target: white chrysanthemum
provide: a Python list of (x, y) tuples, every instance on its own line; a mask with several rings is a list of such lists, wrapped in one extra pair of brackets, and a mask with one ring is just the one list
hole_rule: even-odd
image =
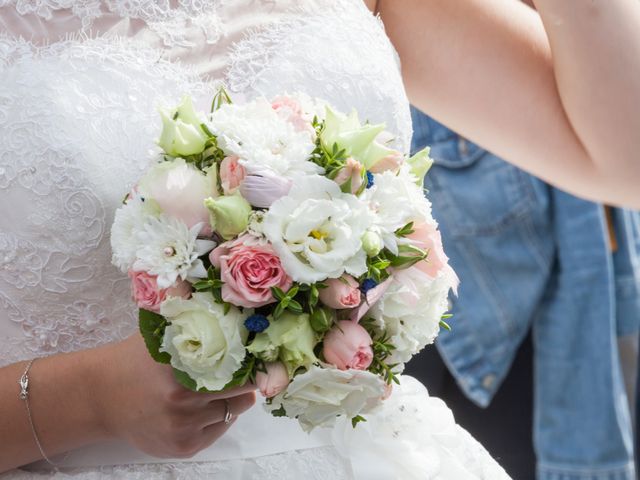
[(265, 216), (263, 232), (278, 254), (285, 270), (294, 281), (310, 284), (330, 278), (336, 278), (346, 272), (357, 277), (367, 272), (366, 255), (363, 249), (361, 238), (371, 223), (371, 216), (365, 204), (353, 195), (343, 193), (335, 182), (320, 176), (307, 176), (296, 181), (288, 196), (275, 201)]
[(130, 198), (125, 205), (116, 210), (115, 215), (115, 219), (111, 229), (111, 233), (112, 263), (123, 272), (127, 272), (132, 266), (136, 258), (136, 252), (139, 246), (137, 239), (137, 234), (144, 229), (145, 224), (157, 215), (145, 203), (140, 196), (135, 195)]
[(417, 186), (407, 171), (403, 169), (399, 174), (388, 171), (374, 175), (374, 185), (363, 193), (359, 199), (368, 204), (370, 209), (374, 214), (371, 230), (379, 234), (382, 238), (386, 248), (397, 254), (398, 250), (397, 244), (398, 240), (394, 232), (410, 222), (422, 222), (433, 223), (430, 203), (425, 197), (421, 188)]
[(137, 234), (135, 240), (138, 246), (136, 253), (137, 258), (133, 266), (136, 271), (145, 271), (152, 275), (156, 275), (159, 288), (167, 288), (174, 284), (179, 276), (182, 280), (207, 277), (207, 273), (202, 262), (199, 258), (214, 248), (216, 242), (196, 239), (203, 225), (201, 222), (190, 229), (182, 222), (172, 217), (161, 215), (159, 217), (150, 219)]
[(310, 431), (317, 426), (333, 426), (338, 416), (345, 416), (350, 419), (370, 412), (380, 404), (385, 393), (385, 382), (378, 376), (367, 371), (353, 370), (342, 371), (330, 366), (322, 367), (313, 365), (308, 371), (295, 377), (285, 391), (274, 397), (271, 405), (267, 405), (267, 410), (271, 411), (284, 408), (287, 416), (298, 420), (303, 430)]
[(377, 320), (379, 329), (384, 329), (390, 338), (390, 343), (396, 347), (387, 363), (405, 363), (427, 345), (433, 343), (439, 332), (441, 316), (449, 309), (448, 298), (449, 292), (455, 282), (453, 276), (447, 272), (442, 272), (434, 280), (416, 267), (396, 272), (388, 289), (383, 296), (369, 311), (368, 316)]
[(208, 125), (213, 134), (218, 136), (219, 146), (229, 155), (237, 155), (241, 164), (249, 174), (258, 174), (273, 173), (286, 178), (294, 178), (301, 175), (322, 173), (322, 168), (308, 160), (315, 146), (308, 132), (296, 130), (293, 124), (275, 112), (270, 103), (263, 99), (257, 99), (244, 105), (230, 104), (223, 105), (211, 115)]
[(221, 389), (230, 382), (235, 372), (239, 369), (246, 354), (244, 345), (248, 332), (243, 325), (246, 316), (233, 306), (225, 313), (224, 306), (216, 303), (210, 294), (194, 293), (190, 300), (174, 297), (168, 298), (161, 306), (161, 314), (167, 318), (170, 324), (165, 330), (161, 350), (171, 355), (171, 366), (188, 374), (196, 383), (198, 389), (203, 388), (216, 391)]

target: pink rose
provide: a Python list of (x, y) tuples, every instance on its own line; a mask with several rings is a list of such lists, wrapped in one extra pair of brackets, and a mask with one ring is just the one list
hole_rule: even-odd
[(381, 173), (385, 171), (390, 171), (397, 172), (404, 162), (404, 157), (401, 153), (396, 151), (390, 154), (383, 158), (374, 165), (369, 169), (373, 173)]
[(334, 365), (341, 370), (353, 369), (360, 370), (366, 370), (371, 364), (373, 359), (372, 340), (367, 331), (360, 324), (347, 320), (338, 322), (325, 336), (323, 348), (323, 355), (326, 361)]
[(272, 107), (280, 116), (284, 118), (293, 125), (296, 131), (308, 131), (313, 134), (314, 132), (311, 122), (306, 119), (301, 105), (296, 99), (285, 96), (277, 96), (272, 102)]
[(363, 165), (353, 158), (349, 157), (346, 162), (345, 166), (341, 169), (333, 180), (340, 186), (349, 182), (350, 188), (349, 192), (353, 193), (357, 192), (361, 187), (364, 181), (363, 176)]
[(172, 296), (176, 297), (189, 298), (191, 294), (191, 287), (189, 283), (182, 280), (178, 281), (175, 285), (166, 289), (159, 289), (157, 283), (157, 277), (149, 274), (143, 271), (137, 271), (129, 270), (129, 276), (131, 279), (132, 291), (132, 295), (139, 308), (159, 313), (161, 303), (168, 297)]
[(453, 289), (455, 291), (459, 282), (457, 276), (448, 263), (449, 260), (444, 251), (440, 232), (437, 229), (437, 225), (426, 223), (418, 223), (413, 226), (414, 232), (406, 237), (416, 246), (429, 252), (426, 261), (419, 262), (414, 266), (433, 279), (441, 272), (445, 272), (452, 275), (454, 279), (454, 284)]
[(230, 156), (223, 159), (221, 163), (219, 172), (222, 188), (225, 195), (230, 195), (234, 193), (240, 185), (245, 177), (246, 173), (245, 169), (239, 162), (239, 158), (236, 156)]
[(271, 398), (277, 395), (289, 385), (289, 377), (286, 367), (283, 363), (278, 361), (279, 362), (269, 362), (265, 363), (266, 373), (259, 370), (256, 374), (256, 383), (262, 395), (266, 398)]
[(335, 279), (330, 279), (324, 282), (328, 287), (320, 289), (319, 298), (322, 303), (328, 307), (334, 309), (344, 309), (353, 308), (359, 306), (361, 301), (361, 294), (358, 283), (352, 276), (344, 274), (341, 278)]
[(221, 269), (221, 280), (225, 283), (222, 287), (222, 299), (239, 307), (254, 308), (266, 305), (275, 301), (271, 292), (271, 287), (278, 287), (286, 292), (292, 286), (292, 279), (286, 274), (274, 249), (270, 244), (264, 243), (249, 235), (243, 235), (237, 239), (221, 244), (210, 253), (211, 263), (216, 267)]

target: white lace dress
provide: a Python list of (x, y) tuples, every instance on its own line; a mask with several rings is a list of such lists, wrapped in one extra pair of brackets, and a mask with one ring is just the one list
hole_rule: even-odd
[[(224, 82), (237, 99), (299, 91), (327, 99), (345, 111), (354, 107), (372, 122), (386, 121), (389, 129), (398, 133), (397, 146), (407, 150), (411, 132), (408, 104), (402, 85), (396, 55), (380, 24), (358, 0), (0, 0), (0, 366), (24, 359), (88, 348), (127, 337), (136, 327), (135, 308), (129, 299), (129, 281), (110, 265), (109, 228), (123, 194), (143, 172), (159, 128), (157, 106), (174, 104), (185, 91), (205, 103), (219, 82)], [(0, 476), (3, 480), (42, 477), (93, 479), (102, 478), (315, 479), (497, 479), (508, 478), (478, 443), (456, 425), (448, 409), (413, 379), (408, 377), (376, 416), (354, 430), (345, 426), (307, 436), (285, 419), (273, 419), (257, 407), (244, 416), (223, 439), (190, 461), (155, 460), (118, 443), (86, 448), (70, 453), (59, 472), (50, 472), (41, 463)]]

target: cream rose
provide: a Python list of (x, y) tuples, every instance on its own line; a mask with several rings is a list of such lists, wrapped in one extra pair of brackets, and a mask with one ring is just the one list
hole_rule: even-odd
[(296, 376), (286, 390), (275, 397), (267, 409), (271, 411), (283, 408), (289, 418), (297, 418), (302, 428), (307, 432), (318, 426), (333, 426), (338, 416), (345, 416), (350, 419), (369, 412), (380, 403), (385, 393), (385, 382), (378, 376), (367, 371), (353, 370), (342, 371), (327, 365), (323, 367), (313, 366), (306, 372)]
[(173, 367), (186, 373), (196, 382), (198, 390), (203, 387), (209, 390), (216, 391), (222, 389), (232, 378), (235, 371), (239, 369), (246, 354), (244, 343), (248, 334), (243, 325), (246, 316), (233, 306), (225, 315), (223, 306), (214, 302), (210, 294), (194, 293), (190, 301), (179, 298), (169, 298), (161, 305), (161, 313), (171, 324), (166, 328), (161, 350), (170, 354)]

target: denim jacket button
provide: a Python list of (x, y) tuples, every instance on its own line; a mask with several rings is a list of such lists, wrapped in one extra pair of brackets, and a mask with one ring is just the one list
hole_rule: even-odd
[(491, 389), (495, 383), (497, 377), (493, 374), (489, 374), (482, 378), (482, 384), (485, 389)]
[(458, 150), (459, 152), (462, 156), (467, 155), (469, 149), (468, 142), (465, 138), (459, 136), (458, 141)]

